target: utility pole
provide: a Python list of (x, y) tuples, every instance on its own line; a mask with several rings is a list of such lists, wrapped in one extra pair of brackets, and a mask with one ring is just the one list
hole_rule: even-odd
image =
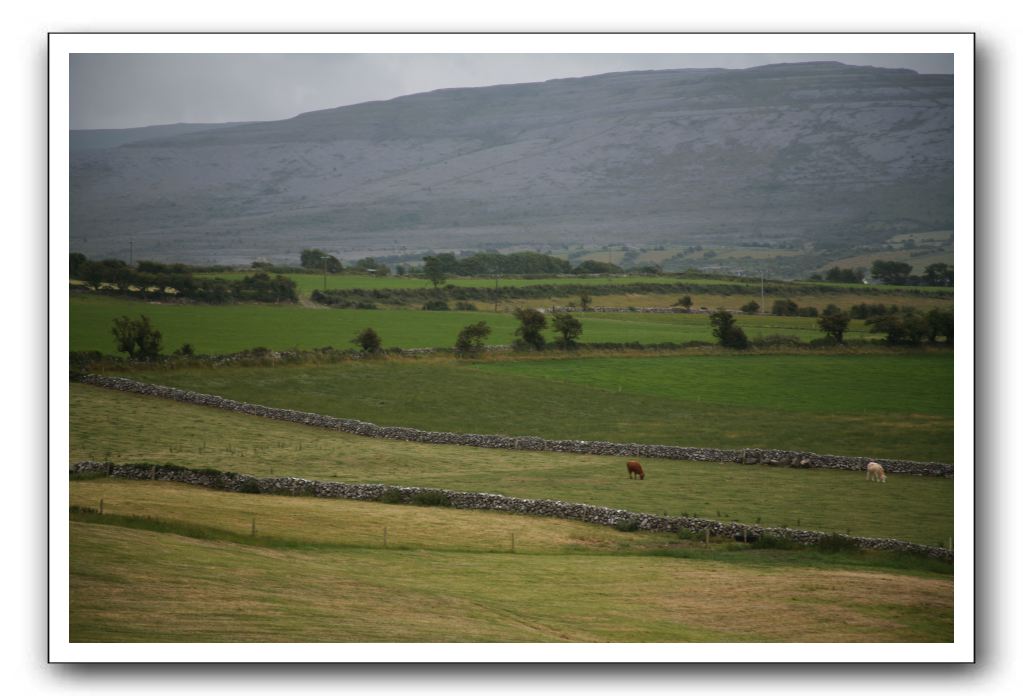
[(129, 266), (133, 266), (133, 239), (129, 239)]
[(765, 302), (764, 295), (764, 271), (762, 267), (761, 278), (761, 312), (766, 312)]
[(327, 261), (329, 257), (325, 255), (321, 255), (321, 258), (323, 266), (323, 289), (325, 292), (327, 288), (326, 281), (326, 269)]

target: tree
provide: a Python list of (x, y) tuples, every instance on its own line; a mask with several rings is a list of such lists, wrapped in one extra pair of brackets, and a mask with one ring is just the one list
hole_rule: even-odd
[(589, 311), (589, 309), (592, 304), (592, 298), (589, 293), (583, 292), (580, 296), (580, 305), (583, 311)]
[(710, 315), (710, 321), (713, 328), (713, 334), (719, 341), (722, 346), (739, 349), (744, 349), (748, 347), (749, 343), (744, 331), (736, 325), (733, 315), (729, 312), (725, 310), (720, 310)]
[(931, 285), (952, 286), (954, 278), (954, 268), (945, 263), (936, 263), (927, 266), (924, 271), (923, 278), (926, 284)]
[(380, 352), (381, 348), (381, 339), (377, 332), (371, 328), (366, 328), (357, 334), (351, 342), (357, 345), (366, 353), (371, 354)]
[(114, 319), (112, 331), (115, 339), (116, 350), (128, 353), (130, 359), (149, 359), (157, 357), (160, 353), (162, 336), (160, 332), (154, 329), (145, 315), (140, 315), (139, 319), (135, 320), (125, 316)]
[(354, 266), (355, 270), (372, 273), (378, 276), (384, 276), (388, 275), (390, 271), (389, 267), (372, 257), (366, 257), (357, 261)]
[(484, 340), (491, 334), (491, 329), (485, 320), (465, 326), (459, 333), (454, 346), (455, 352), (460, 355), (466, 356), (477, 355), (483, 351), (484, 347)]
[(424, 259), (423, 273), (433, 284), (435, 290), (446, 281), (447, 275), (444, 260), (437, 256), (426, 256)]
[(850, 321), (850, 315), (833, 304), (829, 304), (817, 320), (818, 325), (821, 330), (839, 344), (843, 343), (843, 337)]
[(84, 254), (77, 252), (71, 252), (69, 255), (69, 277), (72, 278), (77, 279), (81, 266), (88, 260)]
[(753, 314), (758, 312), (760, 305), (755, 301), (750, 301), (741, 307), (741, 310), (745, 313)]
[(871, 268), (871, 275), (878, 279), (883, 283), (893, 285), (905, 285), (912, 270), (912, 266), (906, 263), (895, 261), (891, 261), (875, 260)]
[(624, 272), (622, 268), (616, 265), (606, 262), (591, 260), (586, 260), (570, 271), (574, 274), (620, 274)]
[(827, 282), (848, 283), (861, 283), (864, 277), (865, 273), (863, 269), (840, 268), (835, 265), (825, 273), (824, 278)]
[(516, 347), (520, 349), (530, 348), (541, 351), (545, 346), (546, 342), (542, 332), (547, 327), (547, 321), (545, 315), (536, 309), (520, 307), (514, 311), (514, 315), (520, 322), (520, 326), (516, 329), (515, 334), (520, 337), (516, 342)]
[(779, 299), (774, 301), (771, 312), (773, 315), (780, 316), (796, 316), (798, 312), (798, 304), (788, 299)]
[(919, 345), (929, 333), (929, 327), (927, 319), (913, 308), (905, 308), (896, 312), (868, 318), (866, 322), (871, 333), (886, 333), (885, 342), (894, 345)]
[(691, 297), (688, 295), (683, 295), (675, 304), (675, 306), (681, 306), (685, 312), (689, 312), (691, 307), (693, 303)]
[(562, 335), (557, 341), (559, 346), (566, 349), (574, 347), (577, 339), (583, 331), (581, 322), (569, 313), (558, 313), (553, 315), (552, 322), (554, 330)]
[(336, 273), (342, 270), (342, 262), (334, 256), (330, 255), (319, 249), (304, 249), (300, 255), (300, 263), (303, 268), (318, 270), (325, 270), (330, 273)]
[(954, 320), (954, 315), (952, 310), (935, 308), (930, 310), (926, 315), (929, 330), (928, 334), (930, 342), (936, 342), (938, 335), (945, 336), (947, 344), (953, 344)]

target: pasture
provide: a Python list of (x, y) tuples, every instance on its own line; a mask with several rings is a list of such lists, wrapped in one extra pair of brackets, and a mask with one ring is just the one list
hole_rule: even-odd
[[(862, 567), (806, 552), (753, 551), (715, 544), (708, 551), (669, 535), (629, 534), (577, 523), (490, 513), (351, 502), (219, 493), (160, 483), (100, 481), (72, 482), (72, 503), (90, 505), (100, 496), (110, 503), (103, 516), (72, 512), (70, 530), (70, 639), (77, 642), (432, 642), (777, 641), (924, 642), (952, 640), (952, 578), (946, 573)], [(131, 513), (157, 518), (136, 529)], [(636, 577), (642, 578), (642, 601), (634, 601)], [(257, 536), (250, 536), (251, 518), (256, 517)], [(384, 545), (382, 527), (392, 541)], [(877, 586), (886, 588), (878, 602)]]
[(266, 405), (430, 430), (729, 448), (760, 447), (803, 450), (821, 453), (952, 462), (953, 454), (952, 386), (953, 356), (948, 351), (929, 353), (847, 355), (838, 354), (678, 355), (655, 357), (545, 357), (461, 361), (449, 358), (391, 359), (353, 361), (321, 366), (237, 367), (164, 369), (138, 367), (129, 377)]
[[(468, 324), (485, 321), (492, 327), (488, 345), (511, 345), (518, 323), (510, 312), (470, 311), (429, 312), (416, 309), (389, 309), (369, 310), (310, 308), (297, 305), (191, 305), (136, 301), (118, 298), (73, 296), (71, 300), (70, 327), (70, 350), (95, 350), (109, 354), (115, 352), (111, 328), (115, 317), (145, 314), (162, 334), (166, 354), (189, 342), (202, 354), (228, 353), (259, 347), (281, 350), (325, 347), (352, 348), (350, 341), (362, 328), (373, 327), (381, 336), (384, 347), (419, 348), (452, 347), (460, 330)], [(653, 343), (698, 341), (715, 342), (707, 314), (649, 314), (628, 312), (624, 313), (577, 313), (583, 325), (582, 343)], [(751, 339), (773, 335), (787, 335), (806, 341), (822, 337), (814, 318), (761, 316), (737, 316), (737, 321)], [(852, 321), (847, 336), (850, 340), (878, 338), (866, 332), (862, 321)], [(549, 329), (545, 334), (552, 342), (556, 335)]]
[(785, 526), (899, 539), (933, 545), (941, 544), (953, 533), (952, 479), (892, 475), (886, 484), (867, 483), (864, 472), (755, 467), (732, 464), (644, 459), (645, 481), (629, 480), (623, 458), (434, 445), (375, 439), (72, 383), (70, 410), (70, 460), (105, 460), (206, 467), (261, 476), (288, 475), (312, 479), (419, 486), (498, 493), (518, 497), (559, 499), (658, 514), (681, 514), (773, 526)]

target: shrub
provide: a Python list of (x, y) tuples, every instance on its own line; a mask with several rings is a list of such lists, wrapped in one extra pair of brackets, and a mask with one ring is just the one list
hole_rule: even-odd
[(866, 321), (871, 333), (886, 333), (885, 342), (894, 345), (919, 345), (929, 332), (929, 326), (926, 318), (914, 309), (910, 308), (905, 308), (896, 313), (872, 317)]
[(422, 309), (428, 311), (448, 311), (450, 308), (447, 302), (443, 300), (430, 300), (422, 305)]
[(741, 310), (745, 313), (754, 314), (760, 309), (760, 305), (755, 301), (750, 301), (741, 307)]
[(804, 548), (801, 544), (789, 538), (768, 534), (762, 534), (749, 545), (753, 548), (762, 549), (794, 550)]
[(535, 309), (519, 307), (515, 310), (514, 315), (520, 322), (520, 326), (516, 329), (515, 334), (520, 337), (515, 343), (516, 348), (522, 350), (528, 349), (541, 350), (545, 347), (546, 341), (542, 333), (548, 324), (544, 314)]
[[(677, 538), (684, 540), (702, 540), (704, 537), (700, 533), (681, 526), (676, 532)], [(682, 516), (688, 516), (684, 512)]]
[(821, 551), (831, 553), (843, 552), (859, 550), (858, 544), (852, 539), (847, 536), (835, 533), (821, 537), (817, 542), (816, 547)]
[(778, 299), (773, 303), (771, 313), (777, 316), (793, 316), (797, 315), (798, 309), (798, 305), (793, 301), (786, 299)]
[(633, 532), (639, 529), (639, 521), (631, 518), (625, 518), (617, 521), (614, 526), (618, 531), (627, 532)]
[(162, 333), (154, 329), (145, 315), (140, 315), (139, 319), (133, 320), (126, 316), (114, 319), (112, 331), (118, 351), (128, 353), (130, 359), (150, 359), (158, 356), (161, 348)]
[(479, 311), (476, 305), (470, 302), (464, 301), (459, 301), (455, 303), (455, 309), (462, 311)]
[(491, 334), (491, 329), (485, 320), (477, 323), (465, 326), (460, 332), (456, 340), (454, 347), (456, 353), (462, 355), (476, 355), (483, 351), (484, 347), (484, 340)]
[(843, 311), (834, 304), (829, 304), (825, 309), (823, 313), (818, 319), (818, 327), (835, 343), (842, 343), (844, 334), (847, 329), (851, 318), (849, 314)]
[(238, 492), (250, 494), (260, 494), (261, 492), (257, 479), (247, 478), (240, 483), (236, 489)]
[(398, 489), (392, 488), (387, 488), (377, 499), (378, 502), (389, 504), (399, 504), (405, 502), (404, 496), (402, 494)]
[(581, 322), (576, 318), (570, 314), (564, 313), (555, 313), (552, 320), (554, 330), (562, 335), (556, 340), (559, 346), (566, 349), (573, 348), (576, 344), (576, 340), (581, 334), (583, 330)]
[(416, 493), (411, 496), (410, 501), (412, 504), (424, 506), (440, 506), (449, 507), (451, 503), (447, 495), (443, 491), (429, 490)]
[(176, 356), (193, 356), (195, 353), (194, 347), (189, 343), (184, 343), (179, 349), (175, 350), (173, 354)]
[(744, 349), (749, 346), (749, 342), (743, 330), (735, 324), (735, 320), (731, 313), (724, 310), (720, 310), (710, 315), (714, 336), (719, 340), (720, 345), (731, 348), (740, 349)]
[(799, 336), (771, 334), (771, 335), (762, 336), (751, 340), (751, 344), (758, 347), (793, 347), (803, 345)]
[(357, 334), (357, 335), (351, 342), (357, 345), (366, 353), (374, 354), (380, 352), (382, 342), (380, 337), (374, 329), (370, 328), (366, 328)]

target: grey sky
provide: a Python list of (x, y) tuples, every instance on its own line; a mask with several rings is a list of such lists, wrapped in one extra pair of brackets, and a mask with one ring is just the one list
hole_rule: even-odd
[(606, 54), (72, 54), (70, 58), (70, 125), (72, 129), (121, 128), (184, 122), (190, 123), (287, 119), (300, 113), (448, 87), (466, 87), (534, 81), (633, 70), (703, 67), (743, 68), (770, 63), (836, 59), (847, 64), (910, 68), (922, 73), (952, 73), (953, 55), (947, 54)]

